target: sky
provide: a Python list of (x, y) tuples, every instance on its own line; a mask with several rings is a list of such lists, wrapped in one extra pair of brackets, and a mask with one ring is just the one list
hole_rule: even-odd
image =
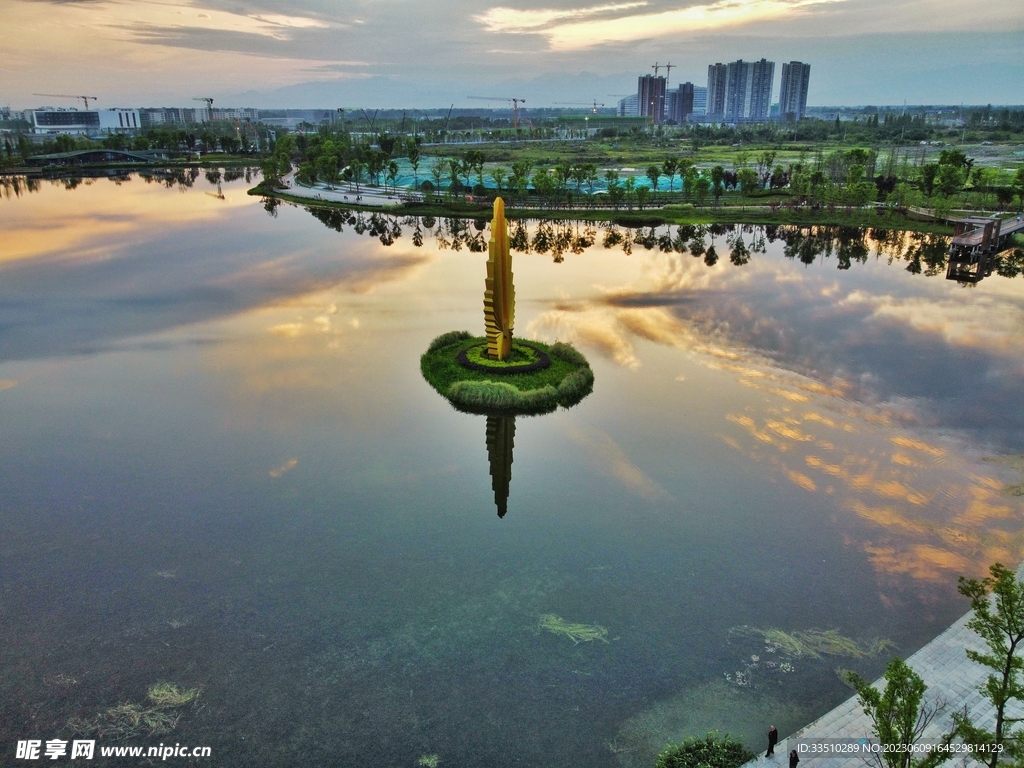
[(0, 0), (0, 104), (18, 109), (43, 105), (74, 106), (74, 101), (33, 94), (79, 94), (99, 97), (96, 106), (192, 106), (195, 97), (213, 97), (217, 106), (393, 108), (488, 107), (470, 96), (525, 98), (527, 107), (568, 106), (596, 101), (610, 106), (636, 89), (636, 77), (671, 62), (669, 88), (686, 81), (706, 85), (708, 63), (767, 58), (777, 63), (773, 96), (777, 100), (782, 62), (797, 60), (811, 63), (809, 105), (1024, 104), (1024, 3), (1015, 0), (528, 0), (296, 0), (286, 3), (264, 0)]

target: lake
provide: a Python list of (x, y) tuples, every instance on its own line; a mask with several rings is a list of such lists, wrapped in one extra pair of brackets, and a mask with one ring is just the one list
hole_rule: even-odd
[[(1023, 557), (1024, 287), (1018, 255), (999, 260), (992, 275), (972, 286), (945, 279), (945, 237), (898, 232), (772, 227), (634, 230), (577, 223), (523, 225), (514, 257), (518, 337), (572, 342), (591, 359), (595, 391), (572, 410), (515, 419), (512, 456), (488, 450), (487, 417), (457, 412), (420, 377), (419, 357), (439, 333), (465, 329), (481, 335), (487, 222), (392, 218), (267, 205), (245, 194), (252, 182), (194, 173), (7, 186), (0, 202), (0, 461), (0, 747), (10, 760), (17, 740), (85, 737), (106, 744), (211, 746), (203, 765), (314, 765), (449, 766), (649, 766), (664, 743), (717, 728), (759, 748), (771, 723), (785, 735), (851, 696), (836, 669), (877, 676), (892, 655), (910, 655), (969, 607), (955, 590), (958, 575), (981, 575), (996, 559), (1014, 567)], [(193, 703), (171, 710), (173, 729), (106, 738), (116, 705), (151, 706), (146, 690), (162, 681), (201, 692)]]

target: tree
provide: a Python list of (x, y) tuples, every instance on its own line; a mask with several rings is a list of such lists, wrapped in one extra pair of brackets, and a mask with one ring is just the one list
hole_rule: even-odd
[(715, 204), (717, 208), (721, 194), (723, 191), (724, 169), (721, 165), (716, 165), (711, 170), (712, 192), (715, 199)]
[(441, 159), (443, 160), (436, 160), (432, 167), (430, 172), (434, 179), (434, 186), (436, 190), (440, 191), (441, 187), (441, 181), (444, 177), (447, 169), (448, 161)]
[(325, 182), (330, 186), (336, 182), (338, 173), (337, 158), (333, 155), (321, 155), (317, 160), (315, 165), (317, 177)]
[(478, 182), (483, 185), (484, 166), (486, 159), (484, 153), (478, 150), (468, 150), (464, 156), (464, 165), (466, 177), (466, 185), (469, 186), (468, 174), (476, 171), (478, 178)]
[(694, 192), (697, 196), (699, 205), (703, 207), (708, 193), (711, 187), (711, 182), (706, 175), (701, 174), (696, 176), (693, 186)]
[(646, 176), (651, 182), (651, 191), (656, 193), (658, 186), (658, 181), (659, 181), (662, 169), (655, 165), (651, 165), (646, 170)]
[(744, 194), (748, 195), (757, 190), (759, 183), (758, 173), (754, 169), (748, 168), (741, 168), (737, 174), (739, 184)]
[(624, 183), (623, 188), (628, 208), (632, 209), (632, 195), (636, 186), (636, 176), (628, 176)]
[(368, 154), (366, 162), (367, 170), (374, 180), (374, 185), (380, 185), (380, 175), (385, 171), (387, 156), (385, 153), (379, 150), (371, 150)]
[[(596, 163), (587, 163), (582, 166), (584, 177), (584, 182), (588, 184), (589, 193), (593, 195), (594, 184), (598, 181), (598, 169)], [(1024, 175), (1022, 175), (1022, 179), (1024, 179)]]
[(562, 162), (557, 164), (553, 169), (553, 174), (555, 182), (558, 188), (562, 193), (566, 193), (568, 183), (572, 178), (572, 165), (567, 162)]
[(664, 173), (668, 178), (670, 187), (670, 194), (674, 189), (674, 181), (675, 175), (679, 170), (680, 164), (678, 158), (668, 158), (663, 162), (662, 169)]
[(61, 134), (56, 137), (55, 144), (55, 148), (58, 153), (64, 153), (72, 151), (75, 149), (75, 142), (74, 138), (66, 134)]
[(494, 182), (498, 193), (502, 192), (502, 185), (507, 175), (507, 171), (504, 167), (498, 166), (493, 168), (490, 174), (491, 178)]
[(349, 164), (350, 177), (355, 182), (356, 192), (359, 192), (359, 186), (362, 180), (362, 174), (366, 167), (364, 163), (358, 160), (354, 160)]
[(1014, 178), (1013, 187), (1017, 194), (1020, 202), (1020, 207), (1024, 209), (1024, 167), (1020, 167), (1017, 171)]
[(395, 160), (389, 160), (387, 166), (386, 178), (391, 182), (393, 192), (396, 191), (396, 181), (399, 170), (399, 166)]
[(889, 663), (883, 676), (886, 686), (881, 692), (854, 672), (847, 672), (846, 679), (855, 689), (864, 712), (872, 721), (874, 734), (885, 751), (874, 755), (875, 762), (881, 768), (914, 768), (932, 763), (936, 758), (915, 759), (916, 753), (907, 747), (918, 742), (927, 726), (942, 707), (941, 703), (924, 704), (924, 695), (927, 687), (921, 677), (901, 659), (893, 658)]
[(938, 191), (945, 197), (950, 197), (962, 188), (965, 182), (966, 173), (962, 168), (949, 164), (940, 164), (934, 178), (934, 187)]
[(651, 196), (651, 190), (645, 186), (638, 186), (635, 192), (639, 209), (642, 211)]
[(522, 200), (525, 195), (527, 188), (529, 176), (532, 169), (532, 163), (527, 160), (519, 160), (512, 163), (511, 169), (510, 184), (517, 192)]
[(545, 168), (541, 168), (536, 171), (532, 178), (532, 183), (535, 190), (542, 199), (549, 202), (555, 195), (558, 190), (558, 183), (549, 170)]
[(614, 182), (609, 184), (607, 188), (608, 196), (609, 200), (617, 211), (618, 210), (624, 197), (625, 193), (623, 188), (616, 179)]
[[(990, 566), (990, 576), (980, 580), (960, 577), (958, 587), (959, 592), (970, 599), (974, 615), (966, 625), (984, 640), (987, 650), (983, 652), (966, 649), (968, 658), (993, 670), (981, 689), (995, 707), (995, 718), (993, 730), (989, 731), (975, 724), (965, 711), (954, 715), (957, 733), (966, 743), (978, 746), (984, 745), (1005, 748), (1015, 757), (1019, 758), (1024, 750), (1018, 742), (1018, 733), (1012, 730), (1012, 722), (1006, 715), (1007, 706), (1012, 700), (1024, 701), (1024, 682), (1021, 678), (1024, 667), (1024, 659), (1017, 654), (1018, 647), (1024, 642), (1024, 584), (1017, 581), (1014, 572), (999, 563)], [(976, 758), (995, 768), (1001, 752), (975, 752)]]
[(421, 156), (419, 145), (414, 141), (409, 142), (407, 152), (409, 161), (414, 173), (414, 186), (418, 186), (418, 168)]

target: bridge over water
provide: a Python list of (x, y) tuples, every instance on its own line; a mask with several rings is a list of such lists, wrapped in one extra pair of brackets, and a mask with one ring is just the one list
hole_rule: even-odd
[(1019, 215), (1017, 219), (981, 218), (970, 218), (954, 220), (955, 232), (949, 250), (950, 256), (947, 271), (947, 279), (976, 283), (986, 275), (989, 259), (1008, 247), (1014, 234), (1024, 232), (1024, 221)]

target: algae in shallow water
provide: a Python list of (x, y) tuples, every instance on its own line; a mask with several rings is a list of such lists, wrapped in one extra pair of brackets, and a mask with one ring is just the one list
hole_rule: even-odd
[(147, 707), (131, 703), (123, 703), (105, 710), (91, 719), (71, 718), (66, 726), (76, 735), (91, 735), (114, 740), (131, 738), (160, 736), (171, 732), (177, 725), (182, 715), (180, 708), (196, 701), (200, 693), (199, 689), (182, 689), (172, 683), (157, 683), (149, 688), (147, 693), (152, 705)]
[(599, 625), (591, 625), (567, 622), (555, 614), (546, 614), (541, 616), (539, 624), (541, 628), (558, 635), (566, 637), (575, 644), (597, 640), (607, 643), (608, 629)]
[(822, 630), (818, 629), (800, 630), (789, 632), (774, 628), (764, 629), (743, 625), (730, 629), (730, 635), (735, 636), (761, 639), (772, 652), (777, 652), (795, 658), (805, 657), (820, 659), (824, 655), (860, 658), (876, 655), (896, 646), (890, 640), (883, 638), (875, 638), (869, 642), (862, 643), (842, 635), (836, 629)]

